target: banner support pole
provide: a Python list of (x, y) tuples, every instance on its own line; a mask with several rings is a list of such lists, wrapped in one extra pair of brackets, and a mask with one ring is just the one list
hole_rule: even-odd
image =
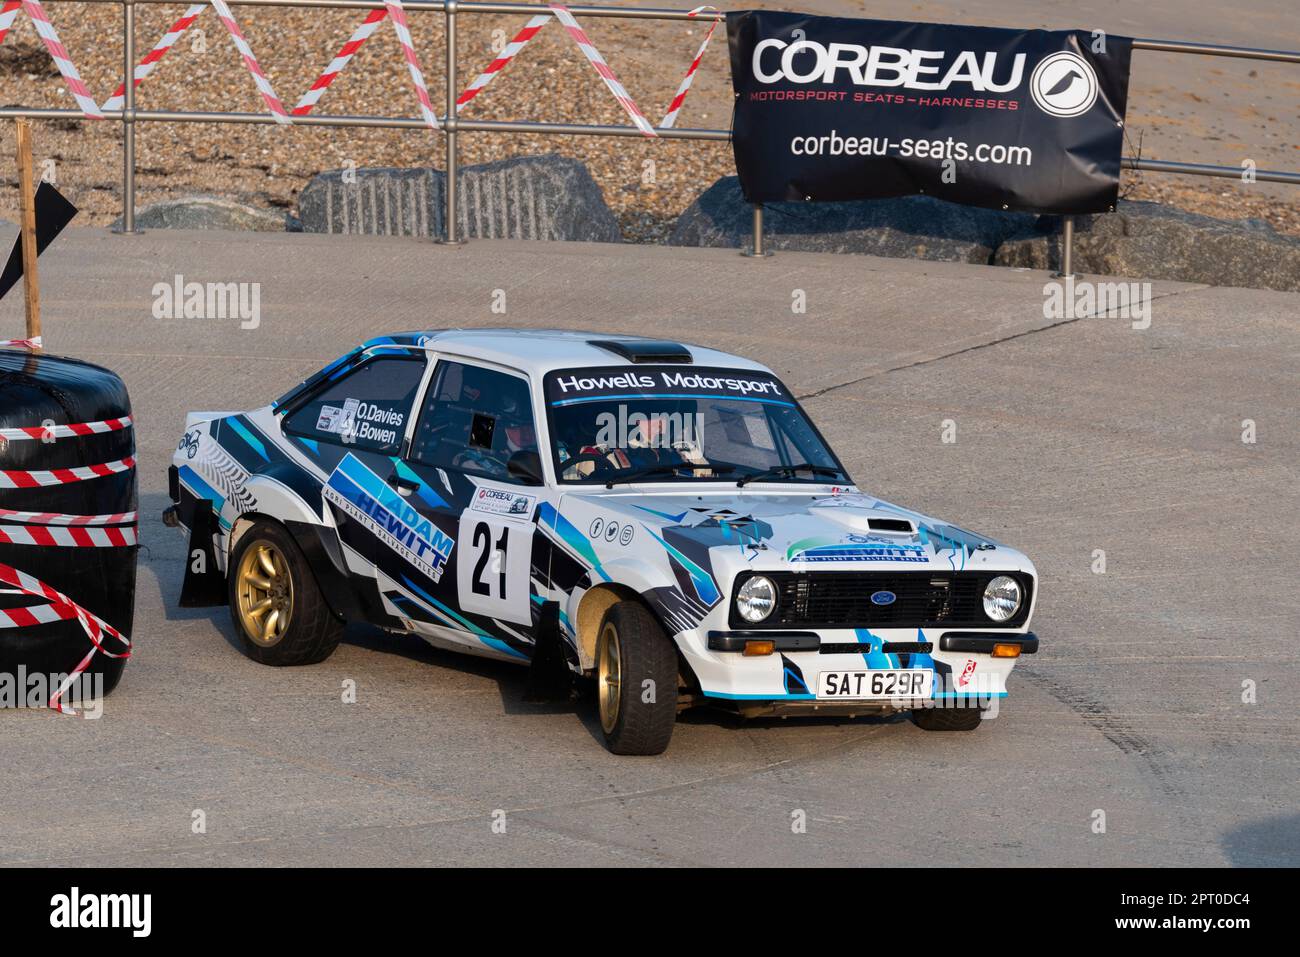
[(746, 250), (742, 250), (741, 255), (752, 258), (766, 258), (772, 255), (764, 249), (763, 226), (763, 205), (755, 203), (752, 207), (752, 246)]
[(1054, 278), (1070, 278), (1074, 277), (1073, 263), (1074, 219), (1073, 215), (1065, 215), (1062, 220), (1062, 230), (1060, 244), (1060, 270), (1054, 274)]

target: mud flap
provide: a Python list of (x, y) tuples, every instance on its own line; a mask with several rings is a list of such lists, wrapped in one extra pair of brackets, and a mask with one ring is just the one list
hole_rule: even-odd
[(222, 606), (228, 603), (226, 579), (216, 561), (215, 540), (217, 521), (211, 500), (204, 499), (196, 502), (191, 519), (191, 534), (186, 557), (186, 570), (179, 605), (186, 608)]
[(535, 647), (523, 700), (530, 703), (553, 703), (570, 701), (575, 695), (573, 673), (569, 666), (559, 622), (559, 602), (547, 601), (542, 604), (536, 634)]

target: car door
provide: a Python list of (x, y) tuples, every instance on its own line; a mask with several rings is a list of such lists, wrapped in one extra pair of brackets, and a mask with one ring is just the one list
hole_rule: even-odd
[(377, 354), (361, 357), (299, 399), (285, 412), (281, 428), (288, 443), (308, 461), (319, 482), (324, 505), (332, 514), (351, 574), (355, 593), (368, 618), (377, 624), (394, 624), (376, 583), (381, 572), (389, 581), (420, 574), (420, 568), (435, 574), (439, 560), (436, 543), (395, 486), (397, 472), (428, 365), (427, 355), (420, 349), (386, 349)]
[(440, 356), (430, 381), (409, 450), (397, 478), (415, 507), (456, 541), (443, 577), (427, 596), (445, 626), (458, 631), (471, 650), (484, 650), (512, 657), (530, 657), (538, 612), (534, 577), (544, 580), (546, 552), (534, 538), (535, 522), (544, 488), (511, 474), (510, 459), (524, 452), (537, 456), (537, 432), (529, 380), (523, 373), (456, 356)]

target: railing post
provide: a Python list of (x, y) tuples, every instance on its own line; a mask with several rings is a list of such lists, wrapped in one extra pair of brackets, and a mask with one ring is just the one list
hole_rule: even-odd
[(446, 158), (445, 187), (446, 203), (444, 236), (443, 243), (447, 245), (458, 245), (462, 242), (458, 229), (458, 150), (456, 126), (457, 55), (456, 22), (457, 0), (446, 0), (445, 7), (446, 61), (445, 79), (446, 83)]
[(136, 202), (135, 169), (136, 162), (135, 121), (135, 88), (133, 75), (135, 62), (134, 18), (134, 0), (122, 0), (123, 16), (124, 80), (124, 99), (122, 115), (123, 147), (122, 200), (123, 205), (122, 222), (119, 232), (124, 235), (138, 235), (135, 222)]
[(763, 205), (755, 203), (752, 207), (752, 246), (748, 249), (742, 250), (742, 255), (747, 257), (760, 258), (772, 255), (764, 249), (763, 224)]
[(1073, 265), (1074, 218), (1071, 214), (1062, 218), (1062, 229), (1060, 247), (1060, 267), (1058, 272), (1054, 274), (1054, 278), (1070, 278), (1074, 276)]

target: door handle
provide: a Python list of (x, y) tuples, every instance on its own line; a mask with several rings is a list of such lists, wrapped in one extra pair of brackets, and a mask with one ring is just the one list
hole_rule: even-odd
[(420, 483), (395, 474), (389, 476), (386, 482), (404, 496), (408, 496), (419, 489)]

